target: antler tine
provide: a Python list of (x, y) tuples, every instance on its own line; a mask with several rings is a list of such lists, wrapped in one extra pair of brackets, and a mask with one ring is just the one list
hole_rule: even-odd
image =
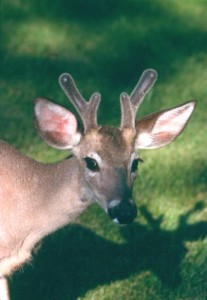
[(91, 97), (89, 102), (85, 101), (85, 100), (81, 95), (78, 90), (71, 75), (67, 73), (63, 73), (59, 78), (59, 82), (61, 87), (73, 105), (74, 105), (78, 112), (83, 122), (85, 131), (89, 130), (91, 128), (95, 128), (98, 126), (97, 123), (97, 111), (100, 101), (100, 97), (101, 97), (99, 93), (93, 93)]
[(123, 93), (120, 95), (121, 111), (121, 117), (122, 115), (121, 122), (121, 129), (128, 128), (134, 128), (134, 112), (131, 104), (129, 95), (127, 93)]
[(157, 78), (157, 72), (152, 69), (148, 69), (143, 72), (143, 73), (140, 79), (132, 92), (130, 96), (126, 93), (122, 93), (120, 97), (122, 114), (121, 126), (122, 130), (124, 128), (132, 128), (132, 130), (135, 126), (135, 119), (136, 113), (139, 107), (147, 93), (151, 88), (155, 82)]
[(146, 95), (152, 87), (154, 84), (157, 78), (157, 72), (154, 70), (152, 69), (148, 69), (144, 71), (141, 77), (131, 94), (130, 97), (131, 102), (136, 114), (137, 111), (139, 107)]

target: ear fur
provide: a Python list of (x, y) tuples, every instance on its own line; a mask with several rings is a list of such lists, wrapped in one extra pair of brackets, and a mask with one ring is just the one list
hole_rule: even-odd
[(69, 111), (61, 106), (54, 103), (46, 99), (42, 98), (35, 99), (34, 112), (34, 117), (35, 125), (39, 134), (47, 143), (53, 147), (60, 149), (70, 149), (74, 146), (78, 144), (81, 138), (81, 134), (77, 131), (77, 121), (75, 116)]
[(140, 120), (136, 123), (137, 137), (135, 144), (135, 149), (153, 149), (163, 147), (169, 144), (175, 140), (182, 132), (187, 124), (190, 117), (196, 105), (196, 101), (193, 100), (174, 108), (159, 112), (146, 116)]

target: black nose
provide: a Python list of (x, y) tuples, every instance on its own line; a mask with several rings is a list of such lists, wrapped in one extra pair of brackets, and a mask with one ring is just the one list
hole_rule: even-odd
[(112, 200), (109, 204), (108, 209), (108, 213), (112, 220), (117, 223), (120, 224), (126, 225), (129, 224), (133, 222), (137, 215), (137, 208), (133, 201), (132, 200), (124, 201), (116, 200)]

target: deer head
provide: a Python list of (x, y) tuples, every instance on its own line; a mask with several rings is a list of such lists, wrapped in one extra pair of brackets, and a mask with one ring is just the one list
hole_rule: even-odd
[(141, 160), (137, 152), (140, 149), (150, 149), (163, 147), (171, 143), (184, 129), (196, 105), (196, 101), (191, 101), (177, 107), (148, 115), (141, 119), (136, 121), (135, 117), (139, 107), (147, 93), (151, 88), (156, 80), (157, 74), (155, 70), (149, 69), (144, 72), (130, 96), (126, 93), (122, 93), (120, 97), (121, 108), (122, 114), (120, 128), (109, 126), (99, 126), (97, 123), (97, 111), (100, 101), (100, 94), (94, 93), (88, 102), (84, 100), (76, 86), (70, 74), (62, 74), (59, 79), (60, 85), (67, 96), (77, 110), (83, 122), (83, 132), (78, 127), (78, 123), (76, 117), (68, 110), (56, 104), (45, 99), (39, 98), (35, 100), (35, 121), (37, 129), (41, 137), (51, 146), (61, 149), (70, 149), (76, 159), (76, 167), (73, 166), (74, 172), (80, 174), (79, 179), (85, 191), (85, 200), (91, 202), (98, 202), (101, 207), (107, 212), (113, 221), (122, 224), (127, 224), (132, 222), (135, 218), (137, 214), (137, 209), (132, 197), (132, 189), (137, 173), (138, 165)]

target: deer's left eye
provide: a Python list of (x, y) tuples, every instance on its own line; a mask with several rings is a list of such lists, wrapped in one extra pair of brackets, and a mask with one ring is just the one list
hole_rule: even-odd
[(134, 159), (131, 166), (131, 173), (135, 173), (137, 171), (138, 167), (140, 161), (143, 162), (143, 160), (139, 158), (135, 159)]
[(99, 167), (99, 166), (96, 160), (92, 158), (88, 157), (87, 157), (83, 160), (85, 160), (86, 166), (90, 171), (97, 172), (100, 170)]

